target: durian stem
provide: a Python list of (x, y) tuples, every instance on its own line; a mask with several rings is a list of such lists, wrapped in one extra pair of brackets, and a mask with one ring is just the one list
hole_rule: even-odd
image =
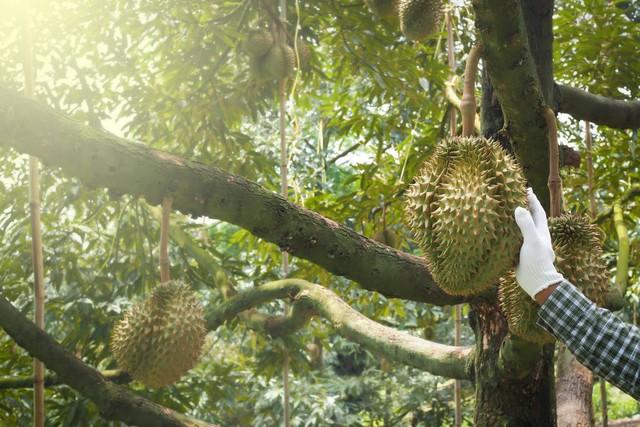
[(481, 45), (474, 45), (469, 52), (465, 68), (464, 85), (463, 94), (460, 105), (462, 120), (462, 136), (465, 137), (473, 136), (474, 132), (476, 110), (477, 106), (475, 95), (475, 87), (478, 64), (482, 51)]
[[(448, 65), (452, 73), (455, 73), (456, 62), (455, 59), (454, 45), (453, 32), (451, 18), (451, 10), (449, 9), (446, 14), (447, 42)], [(450, 116), (450, 136), (452, 137), (456, 136), (457, 122), (457, 117), (455, 109), (451, 109)]]
[(587, 166), (588, 186), (588, 192), (590, 207), (590, 215), (593, 220), (597, 215), (597, 210), (595, 196), (595, 184), (594, 175), (593, 160), (592, 156), (593, 152), (592, 145), (592, 137), (590, 125), (590, 122), (586, 121), (585, 124), (585, 140), (587, 148), (587, 153), (586, 162)]
[[(34, 322), (38, 328), (44, 329), (45, 296), (43, 254), (41, 231), (40, 175), (38, 159), (30, 155), (29, 160), (29, 197), (30, 219), (32, 239), (32, 264), (34, 276)], [(22, 47), (24, 78), (24, 92), (27, 97), (35, 100), (35, 68), (33, 62), (33, 56), (34, 52), (32, 26), (30, 13), (33, 6), (32, 2), (27, 2), (27, 6), (23, 12), (23, 34)], [(33, 363), (34, 376), (33, 381), (33, 427), (43, 427), (45, 422), (45, 405), (44, 382), (45, 371), (44, 364), (40, 361), (34, 358)]]
[(560, 216), (562, 207), (562, 181), (559, 172), (559, 151), (557, 135), (557, 124), (555, 115), (552, 108), (545, 108), (544, 115), (548, 130), (549, 158), (549, 169), (548, 186), (550, 193), (550, 217), (556, 217)]
[[(460, 111), (461, 100), (456, 91), (457, 84), (458, 80), (458, 76), (453, 76), (449, 81), (445, 82), (445, 96), (448, 102)], [(479, 134), (481, 130), (480, 116), (476, 112), (474, 119), (474, 129), (477, 134)]]
[(168, 251), (168, 243), (170, 220), (170, 215), (173, 201), (172, 197), (167, 196), (163, 198), (162, 205), (162, 213), (160, 233), (160, 274), (161, 284), (170, 280), (170, 265)]

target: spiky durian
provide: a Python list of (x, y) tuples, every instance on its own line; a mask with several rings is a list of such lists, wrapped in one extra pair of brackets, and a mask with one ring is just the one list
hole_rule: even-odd
[(411, 40), (419, 40), (423, 39), (437, 31), (443, 15), (443, 4), (442, 0), (399, 0), (398, 10), (400, 21), (401, 30), (406, 37)]
[[(601, 306), (607, 290), (608, 279), (606, 266), (603, 261), (601, 243), (602, 236), (597, 227), (589, 222), (587, 217), (570, 214), (565, 214), (559, 217), (549, 219), (549, 226), (556, 259), (555, 263), (558, 270), (565, 278), (580, 289), (589, 298)], [(507, 319), (511, 332), (529, 341), (545, 343), (550, 342), (554, 339), (541, 328), (536, 325), (537, 312), (539, 307), (517, 284), (514, 272), (510, 273), (500, 280), (499, 299), (501, 308)]]
[(581, 290), (586, 296), (597, 304), (602, 305), (608, 289), (608, 272), (603, 257), (602, 246), (602, 234), (596, 225), (592, 224), (587, 217), (573, 214), (565, 214), (549, 220), (549, 226), (556, 255), (555, 263), (560, 273), (569, 281)]
[(274, 39), (272, 34), (267, 30), (258, 30), (251, 32), (248, 38), (242, 45), (243, 50), (252, 57), (259, 57), (264, 55), (270, 50), (274, 43)]
[(508, 274), (501, 278), (499, 283), (498, 300), (502, 311), (506, 317), (509, 329), (513, 334), (529, 341), (543, 344), (553, 342), (555, 338), (536, 324), (539, 306), (532, 299), (517, 283), (514, 270), (511, 270)]
[(258, 64), (259, 73), (263, 78), (279, 80), (284, 78), (291, 74), (295, 68), (296, 64), (296, 60), (295, 53), (290, 46), (283, 44), (275, 44), (269, 51), (260, 61)]
[(520, 168), (495, 141), (474, 137), (449, 139), (439, 144), (433, 155), (425, 164), (408, 191), (405, 209), (409, 225), (422, 248), (436, 283), (446, 292), (456, 295), (475, 294), (491, 286), (514, 265), (522, 240), (521, 235), (513, 216), (514, 208), (527, 205), (524, 179)]
[(385, 228), (375, 233), (373, 239), (390, 247), (394, 248), (398, 247), (399, 240), (397, 234), (389, 229)]
[(130, 309), (114, 327), (111, 337), (110, 347), (119, 367), (136, 379), (151, 387), (161, 387), (175, 382), (197, 363), (206, 333), (203, 311), (195, 293), (184, 284), (177, 281), (169, 281), (156, 286), (149, 297)]
[(366, 3), (373, 13), (380, 18), (389, 21), (398, 21), (398, 4), (399, 0), (366, 0)]

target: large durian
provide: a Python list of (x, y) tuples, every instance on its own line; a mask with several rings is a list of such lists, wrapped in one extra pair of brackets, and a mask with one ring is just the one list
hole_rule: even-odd
[(399, 0), (398, 10), (401, 30), (406, 37), (411, 40), (421, 40), (438, 31), (443, 14), (443, 4), (442, 0)]
[(264, 29), (252, 31), (246, 41), (242, 45), (243, 50), (250, 56), (255, 58), (260, 57), (268, 53), (274, 43), (274, 38), (270, 31)]
[[(549, 219), (549, 226), (556, 259), (555, 263), (558, 270), (565, 278), (580, 289), (584, 294), (598, 305), (602, 305), (608, 288), (608, 279), (606, 266), (603, 259), (601, 244), (602, 236), (596, 225), (590, 223), (587, 217), (571, 214), (564, 214), (559, 217)], [(553, 341), (553, 337), (536, 325), (537, 313), (539, 306), (518, 285), (515, 278), (515, 274), (512, 272), (500, 280), (499, 299), (501, 308), (507, 319), (511, 332), (530, 341), (544, 343)]]
[(409, 225), (422, 248), (435, 281), (445, 292), (456, 295), (468, 295), (477, 293), (491, 286), (515, 264), (522, 239), (513, 215), (516, 206), (527, 206), (525, 183), (521, 169), (513, 159), (494, 141), (481, 138), (470, 137), (447, 139), (436, 147), (434, 154), (425, 164), (408, 191), (405, 209)]
[(196, 364), (199, 358), (206, 334), (206, 330), (203, 311), (195, 293), (187, 285), (177, 281), (169, 281), (157, 285), (145, 300), (131, 308), (114, 327), (111, 337), (110, 347), (119, 367), (136, 379), (151, 387), (160, 387), (174, 383)]
[(296, 56), (294, 51), (290, 46), (281, 43), (273, 45), (266, 55), (261, 58), (258, 64), (258, 69), (259, 73), (262, 78), (280, 80), (292, 74), (296, 66)]

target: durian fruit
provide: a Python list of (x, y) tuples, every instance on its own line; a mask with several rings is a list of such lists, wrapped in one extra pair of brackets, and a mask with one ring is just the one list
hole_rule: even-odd
[(383, 228), (383, 229), (375, 233), (373, 239), (390, 247), (398, 249), (399, 240), (397, 235), (391, 230), (387, 228)]
[(195, 293), (186, 285), (177, 281), (169, 281), (157, 285), (145, 300), (131, 308), (114, 327), (111, 337), (110, 348), (120, 368), (127, 372), (134, 378), (151, 387), (160, 387), (174, 383), (197, 363), (207, 333), (202, 308)]
[(274, 43), (274, 38), (270, 31), (263, 29), (251, 32), (249, 36), (242, 46), (243, 50), (250, 56), (255, 58), (263, 56), (270, 50)]
[(590, 299), (598, 305), (602, 305), (608, 289), (608, 271), (603, 259), (602, 244), (602, 234), (596, 225), (592, 224), (586, 216), (571, 214), (565, 214), (549, 220), (549, 227), (556, 256), (555, 263), (560, 273), (569, 281), (577, 287)]
[(266, 79), (271, 79), (280, 80), (292, 74), (296, 65), (296, 58), (295, 53), (291, 47), (285, 44), (275, 44), (261, 60), (258, 65), (260, 75)]
[(524, 176), (519, 166), (495, 141), (482, 138), (469, 137), (447, 139), (437, 146), (433, 155), (425, 164), (408, 191), (405, 209), (408, 224), (421, 247), (436, 283), (447, 293), (455, 295), (466, 295), (475, 294), (495, 284), (502, 275), (515, 265), (522, 238), (513, 215), (516, 206), (527, 206)]
[(365, 0), (366, 4), (375, 15), (384, 20), (388, 21), (393, 22), (398, 20), (398, 12), (399, 0)]
[(529, 341), (542, 344), (550, 343), (554, 341), (554, 337), (536, 324), (539, 306), (517, 283), (514, 269), (500, 279), (498, 293), (498, 299), (500, 307), (507, 320), (508, 326), (511, 333)]
[(406, 37), (411, 40), (421, 40), (438, 31), (443, 14), (443, 4), (442, 0), (399, 0), (398, 10), (401, 30)]
[[(587, 217), (571, 214), (565, 214), (549, 220), (549, 227), (556, 256), (555, 264), (559, 272), (569, 281), (580, 289), (584, 294), (598, 305), (602, 305), (608, 288), (607, 270), (603, 260), (603, 255), (601, 247), (601, 234), (597, 227), (591, 223)], [(513, 271), (500, 280), (499, 293), (499, 304), (508, 321), (510, 332), (530, 341), (544, 343), (553, 341), (552, 337), (541, 328), (536, 325), (537, 313), (539, 306), (518, 286)]]

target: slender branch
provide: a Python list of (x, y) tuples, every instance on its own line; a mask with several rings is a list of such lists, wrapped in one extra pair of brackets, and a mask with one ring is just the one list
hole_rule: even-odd
[(49, 369), (55, 371), (61, 381), (75, 389), (81, 394), (94, 402), (103, 417), (109, 419), (122, 421), (128, 424), (153, 427), (176, 427), (213, 426), (210, 424), (188, 418), (183, 415), (154, 403), (107, 379), (97, 370), (86, 365), (19, 312), (7, 299), (0, 295), (0, 325), (13, 339), (20, 346), (29, 352), (31, 356), (43, 361)]
[(48, 165), (62, 168), (64, 172), (79, 179), (89, 186), (107, 187), (115, 193), (143, 196), (152, 204), (159, 204), (167, 191), (174, 195), (174, 208), (189, 215), (213, 217), (243, 227), (262, 239), (276, 244), (293, 255), (310, 260), (331, 272), (359, 282), (367, 289), (377, 291), (387, 296), (432, 303), (438, 305), (448, 305), (463, 302), (466, 298), (450, 296), (436, 286), (424, 260), (378, 243), (316, 213), (297, 206), (245, 179), (208, 166), (122, 139), (101, 130), (90, 128), (68, 118), (43, 105), (25, 98), (10, 90), (0, 88), (0, 145), (8, 145), (22, 152), (36, 154)]
[[(0, 377), (0, 390), (10, 389), (27, 388), (33, 387), (34, 377), (32, 376), (11, 376), (7, 377)], [(126, 372), (119, 370), (105, 370), (99, 372), (102, 376), (112, 382), (119, 384), (129, 383), (131, 381), (131, 377)], [(47, 373), (44, 379), (44, 383), (45, 387), (51, 387), (65, 384), (56, 373)]]
[[(627, 190), (618, 200), (619, 204), (623, 204), (640, 196), (640, 185), (636, 185)], [(613, 214), (613, 203), (612, 206), (608, 208), (597, 216), (594, 221), (596, 224), (601, 224)]]
[(618, 239), (618, 251), (615, 282), (616, 287), (623, 297), (626, 293), (628, 281), (629, 257), (629, 240), (628, 231), (624, 221), (623, 211), (620, 203), (615, 203), (613, 207), (613, 215), (615, 227)]
[(583, 120), (606, 126), (613, 128), (626, 129), (635, 129), (640, 128), (640, 101), (629, 101), (617, 100), (589, 93), (583, 90), (555, 83), (554, 93), (558, 111), (562, 113), (566, 113), (578, 120)]
[(549, 150), (549, 168), (548, 185), (550, 197), (550, 217), (556, 217), (560, 216), (562, 209), (562, 182), (559, 171), (559, 152), (557, 136), (557, 126), (555, 114), (549, 107), (545, 111), (545, 118), (549, 132), (548, 138)]
[(462, 136), (467, 137), (472, 136), (474, 132), (475, 121), (477, 105), (475, 94), (475, 85), (478, 65), (482, 51), (481, 45), (474, 45), (469, 52), (465, 68), (463, 95), (460, 104), (460, 109), (462, 121)]
[(170, 264), (168, 252), (168, 243), (171, 207), (173, 201), (171, 197), (167, 196), (162, 199), (161, 227), (160, 228), (160, 248), (159, 252), (160, 278), (161, 282), (166, 282), (170, 280)]
[(339, 334), (365, 347), (373, 353), (443, 377), (461, 379), (470, 379), (466, 362), (472, 351), (472, 347), (460, 347), (445, 345), (425, 340), (402, 331), (382, 325), (366, 317), (352, 308), (331, 291), (321, 286), (299, 279), (285, 279), (272, 282), (239, 293), (208, 313), (207, 318), (207, 325), (210, 330), (214, 330), (227, 320), (232, 318), (238, 313), (250, 308), (276, 299), (289, 298), (296, 304), (302, 303), (307, 304), (318, 314), (330, 322)]

